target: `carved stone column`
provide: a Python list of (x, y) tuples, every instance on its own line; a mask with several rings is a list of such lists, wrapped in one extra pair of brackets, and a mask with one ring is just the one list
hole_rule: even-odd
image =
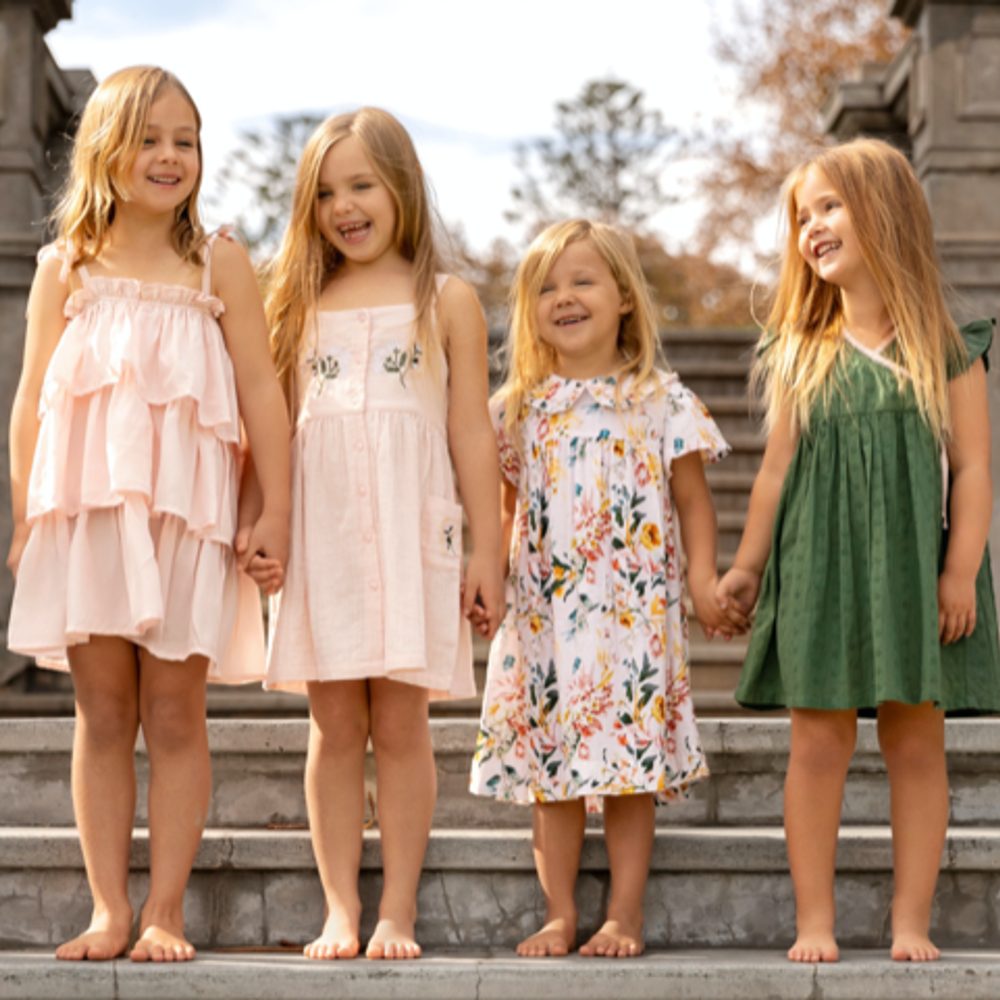
[[(34, 269), (34, 256), (45, 239), (45, 218), (52, 192), (58, 186), (65, 132), (70, 128), (72, 118), (95, 83), (87, 71), (64, 72), (55, 64), (43, 38), (60, 20), (71, 16), (72, 0), (0, 0), (0, 415), (0, 546), (5, 556), (10, 535), (8, 434), (6, 428), (22, 357), (25, 307)], [(0, 629), (4, 640), (0, 656), (0, 684), (20, 668), (21, 659), (7, 654), (5, 640), (12, 586), (10, 575), (3, 568), (0, 572)]]

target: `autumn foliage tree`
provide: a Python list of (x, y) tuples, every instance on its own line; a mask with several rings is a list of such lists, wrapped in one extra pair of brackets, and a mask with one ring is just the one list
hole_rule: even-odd
[[(817, 144), (825, 141), (822, 127), (823, 107), (839, 83), (859, 74), (865, 63), (889, 61), (906, 40), (901, 23), (888, 17), (886, 0), (771, 0), (765, 3), (737, 0), (732, 21), (716, 23), (715, 52), (722, 65), (735, 73), (739, 101), (744, 111), (739, 125), (717, 124), (696, 142), (708, 166), (699, 183), (707, 208), (701, 227), (701, 249), (707, 251), (723, 243), (752, 246), (754, 223), (774, 208), (783, 178)], [(745, 122), (754, 123), (748, 132)]]

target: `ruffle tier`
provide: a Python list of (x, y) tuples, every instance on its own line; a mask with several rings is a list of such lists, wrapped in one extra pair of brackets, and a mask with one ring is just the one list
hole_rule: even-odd
[(258, 589), (237, 569), (232, 548), (238, 499), (240, 422), (232, 365), (216, 320), (223, 303), (209, 294), (180, 286), (146, 284), (128, 279), (88, 277), (67, 302), (68, 324), (49, 364), (39, 406), (40, 427), (29, 487), (27, 518), (32, 530), (20, 563), (8, 635), (10, 649), (37, 657), (45, 666), (67, 667), (66, 647), (85, 642), (94, 634), (127, 637), (160, 658), (176, 661), (200, 654), (210, 659), (209, 680), (240, 683), (264, 677), (263, 627)]

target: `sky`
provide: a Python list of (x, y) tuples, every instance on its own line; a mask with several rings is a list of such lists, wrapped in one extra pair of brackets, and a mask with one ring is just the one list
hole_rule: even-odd
[[(63, 68), (89, 68), (99, 80), (122, 65), (156, 63), (177, 74), (192, 94), (202, 113), (208, 222), (232, 206), (211, 202), (217, 172), (245, 129), (263, 129), (274, 116), (308, 111), (326, 115), (372, 103), (392, 111), (410, 131), (446, 223), (463, 227), (472, 247), (482, 250), (497, 235), (517, 242), (522, 234), (503, 219), (518, 172), (514, 154), (515, 144), (553, 133), (556, 101), (575, 98), (588, 80), (613, 76), (644, 91), (647, 107), (660, 109), (669, 123), (684, 129), (735, 116), (734, 98), (712, 54), (712, 20), (731, 18), (732, 0), (506, 0), (489, 4), (473, 0), (239, 0), (176, 0), (168, 4), (137, 3), (133, 0), (73, 0), (72, 18), (61, 22), (46, 38), (55, 59)], [(678, 163), (664, 180), (681, 200), (658, 214), (653, 224), (671, 248), (681, 250), (697, 225), (698, 209), (690, 193), (694, 164)]]

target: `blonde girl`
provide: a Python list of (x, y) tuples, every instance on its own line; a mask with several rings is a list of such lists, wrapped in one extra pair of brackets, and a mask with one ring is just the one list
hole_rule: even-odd
[(860, 709), (874, 712), (890, 783), (895, 882), (892, 907), (892, 958), (930, 961), (940, 954), (929, 938), (931, 908), (949, 812), (943, 724), (945, 710), (994, 711), (1000, 708), (1000, 659), (986, 542), (991, 512), (990, 447), (984, 358), (993, 333), (989, 321), (957, 329), (945, 306), (927, 202), (907, 159), (882, 141), (864, 139), (826, 150), (796, 169), (786, 183), (785, 205), (789, 230), (776, 295), (754, 372), (767, 400), (769, 437), (734, 566), (719, 585), (722, 602), (747, 610), (760, 597), (737, 699), (751, 708), (791, 708), (791, 751), (785, 787), (785, 824), (797, 912), (797, 936), (788, 956), (795, 961), (835, 961), (834, 864), (842, 796)]
[(93, 903), (91, 926), (55, 952), (60, 959), (111, 959), (127, 951), (134, 920), (126, 885), (136, 793), (133, 750), (140, 726), (148, 749), (150, 878), (131, 959), (173, 961), (193, 958), (194, 949), (184, 936), (183, 895), (205, 820), (211, 782), (205, 722), (205, 680), (244, 682), (263, 676), (263, 633), (256, 587), (238, 572), (234, 552), (242, 416), (262, 486), (261, 514), (247, 526), (248, 548), (282, 566), (287, 546), (288, 474), (287, 420), (267, 347), (264, 313), (249, 260), (237, 243), (204, 235), (196, 205), (201, 175), (200, 116), (189, 94), (173, 75), (156, 67), (138, 66), (112, 73), (93, 93), (81, 117), (65, 191), (54, 218), (58, 241), (42, 250), (29, 299), (24, 360), (11, 418), (10, 443), (14, 532), (7, 563), (17, 576), (8, 637), (10, 648), (72, 673), (76, 706), (72, 785), (74, 806)]
[[(421, 953), (415, 937), (416, 895), (435, 802), (435, 768), (429, 732), (428, 698), (474, 695), (468, 616), (491, 636), (501, 611), (497, 453), (487, 410), (486, 326), (471, 286), (441, 272), (423, 174), (410, 137), (394, 116), (373, 107), (327, 119), (312, 135), (300, 158), (290, 222), (270, 271), (267, 304), (274, 355), (294, 418), (292, 537), (287, 579), (275, 611), (268, 672), (269, 687), (308, 690), (311, 726), (305, 778), (310, 828), (327, 907), (326, 924), (304, 953), (314, 959), (351, 958), (360, 950), (361, 903), (358, 888), (364, 818), (364, 760), (369, 737), (374, 748), (378, 786), (377, 807), (384, 880), (377, 921), (365, 952), (371, 958), (414, 958)], [(467, 517), (471, 552), (462, 577), (463, 506)], [(454, 474), (463, 505), (455, 501)]]
[(564, 955), (576, 946), (577, 920), (574, 892), (584, 832), (586, 802), (602, 802), (612, 886), (604, 922), (579, 950), (585, 955), (634, 956), (643, 950), (643, 900), (654, 836), (654, 803), (674, 798), (707, 773), (693, 714), (681, 589), (681, 539), (695, 613), (709, 632), (732, 633), (716, 601), (716, 520), (703, 462), (720, 457), (728, 448), (703, 406), (659, 360), (655, 314), (632, 241), (611, 226), (575, 219), (545, 229), (530, 246), (517, 271), (509, 345), (510, 371), (492, 406), (502, 465), (504, 537), (509, 553), (508, 613), (492, 647), (471, 785), (474, 793), (533, 806), (534, 852), (546, 908), (543, 927), (517, 946), (523, 956)]

